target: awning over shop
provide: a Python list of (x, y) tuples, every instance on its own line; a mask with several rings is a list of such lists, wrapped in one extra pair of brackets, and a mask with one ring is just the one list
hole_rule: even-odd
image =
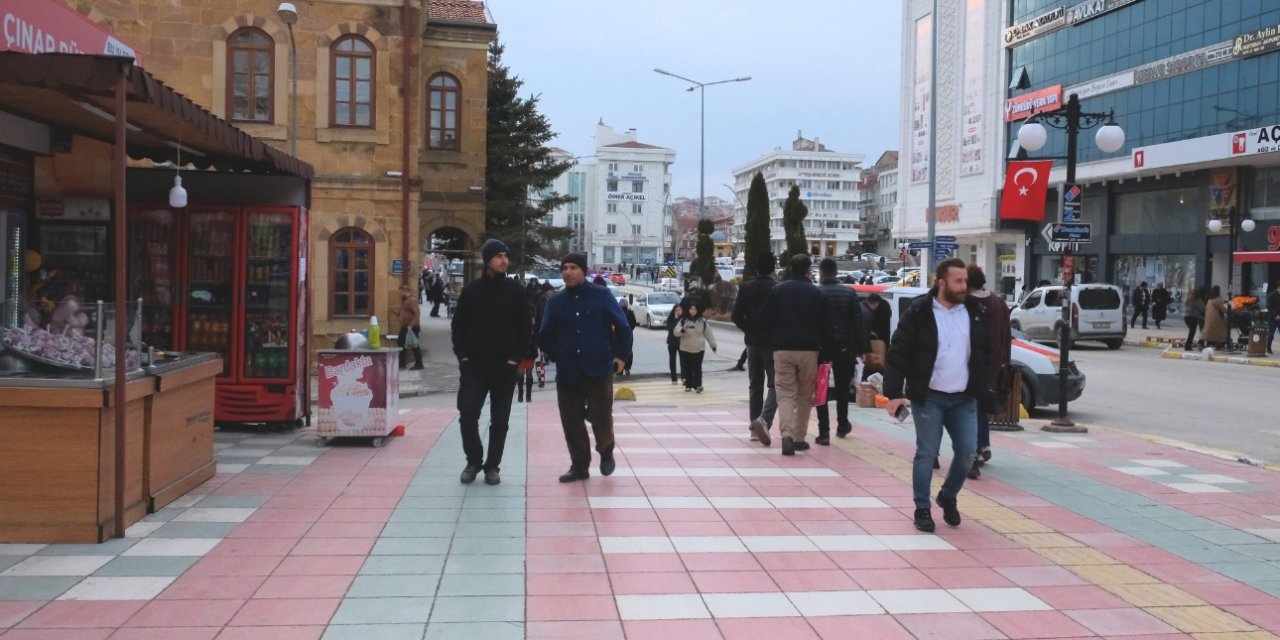
[(1233, 255), (1234, 263), (1251, 263), (1280, 262), (1280, 251), (1236, 251)]
[(311, 165), (265, 144), (203, 108), (125, 58), (74, 54), (29, 54), (0, 51), (0, 109), (111, 144), (114, 139), (114, 97), (118, 81), (124, 72), (126, 86), (127, 154), (135, 160), (148, 159), (158, 163), (177, 160), (178, 148), (182, 147), (182, 162), (202, 169), (291, 175), (310, 179), (315, 173)]

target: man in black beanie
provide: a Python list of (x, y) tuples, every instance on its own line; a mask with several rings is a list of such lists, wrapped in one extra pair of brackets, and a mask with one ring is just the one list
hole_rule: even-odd
[(761, 314), (769, 293), (776, 282), (774, 278), (775, 256), (770, 251), (757, 256), (755, 267), (756, 276), (740, 285), (732, 313), (732, 321), (744, 334), (748, 362), (750, 431), (753, 440), (757, 440), (767, 447), (771, 441), (769, 433), (777, 408), (772, 351), (768, 336), (760, 325)]
[[(460, 384), (457, 397), (461, 433), (467, 464), (460, 477), (462, 484), (471, 484), (483, 469), (486, 485), (500, 484), (499, 468), (502, 459), (519, 362), (527, 352), (532, 335), (529, 304), (523, 288), (505, 275), (509, 265), (508, 248), (502, 241), (490, 238), (482, 245), (483, 275), (462, 288), (452, 320), (452, 344), (460, 366)], [(487, 460), (479, 432), (479, 418), (487, 395), (490, 401), (489, 449)]]

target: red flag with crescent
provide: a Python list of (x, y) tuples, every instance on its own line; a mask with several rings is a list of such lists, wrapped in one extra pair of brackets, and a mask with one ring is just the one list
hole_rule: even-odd
[(1008, 161), (1000, 211), (1000, 220), (1020, 220), (1039, 221), (1043, 220), (1050, 172), (1053, 163), (1052, 159), (1038, 161)]

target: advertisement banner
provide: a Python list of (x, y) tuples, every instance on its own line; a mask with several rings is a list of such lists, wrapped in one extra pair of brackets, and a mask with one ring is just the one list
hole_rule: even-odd
[(1064, 6), (1059, 6), (1030, 20), (1017, 24), (1005, 29), (1004, 34), (1005, 47), (1012, 47), (1026, 41), (1056, 30), (1066, 25), (1066, 10)]
[(983, 155), (984, 125), (983, 92), (985, 77), (984, 53), (986, 0), (967, 0), (966, 6), (964, 58), (963, 103), (961, 129), (961, 161), (958, 173), (963, 176), (981, 174), (984, 168)]
[(339, 352), (324, 352), (319, 355), (318, 423), (317, 430), (322, 437), (339, 436), (381, 436), (387, 434), (388, 414), (388, 359), (382, 355), (354, 351), (349, 353)]
[(1241, 34), (1234, 38), (1232, 44), (1234, 56), (1238, 58), (1250, 57), (1267, 53), (1280, 49), (1280, 26), (1273, 25), (1250, 32)]
[(929, 158), (931, 146), (930, 141), (930, 105), (932, 98), (930, 91), (933, 17), (929, 15), (916, 20), (915, 29), (913, 90), (911, 114), (912, 121), (911, 130), (909, 167), (911, 184), (918, 184), (928, 181), (930, 176)]
[(133, 58), (138, 65), (142, 65), (142, 56), (97, 24), (56, 0), (0, 0), (0, 51), (11, 51), (34, 54), (51, 53), (95, 54)]
[(1011, 122), (1027, 118), (1034, 114), (1053, 111), (1061, 108), (1063, 94), (1061, 84), (1049, 87), (1007, 99), (1005, 109), (1005, 122)]

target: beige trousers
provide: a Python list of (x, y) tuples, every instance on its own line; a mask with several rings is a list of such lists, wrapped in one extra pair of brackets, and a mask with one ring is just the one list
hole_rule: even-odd
[(777, 415), (780, 433), (784, 437), (790, 436), (796, 442), (803, 441), (806, 437), (809, 419), (813, 404), (814, 380), (818, 363), (818, 351), (783, 351), (775, 350), (773, 354), (774, 362), (774, 381), (778, 410)]

